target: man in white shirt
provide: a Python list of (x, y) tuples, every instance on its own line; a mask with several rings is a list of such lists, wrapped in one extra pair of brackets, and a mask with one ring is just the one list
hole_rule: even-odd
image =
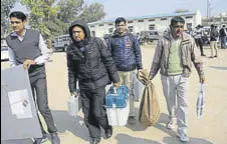
[[(51, 51), (47, 47), (41, 35), (38, 31), (29, 29), (25, 29), (26, 22), (26, 17), (24, 13), (17, 11), (10, 13), (10, 19), (11, 25), (14, 31), (7, 36), (6, 41), (9, 47), (9, 58), (10, 66), (13, 67), (17, 65), (23, 64), (24, 69), (27, 70), (28, 68), (30, 82), (34, 98), (36, 101), (38, 109), (44, 118), (49, 132), (51, 137), (52, 144), (60, 144), (60, 140), (57, 134), (57, 130), (54, 124), (53, 118), (50, 110), (48, 105), (47, 90), (46, 75), (44, 63), (47, 62), (51, 55)], [(34, 144), (38, 144), (42, 143), (42, 141), (46, 139), (46, 133), (42, 126), (41, 121), (40, 123), (43, 135), (42, 138), (35, 139)]]

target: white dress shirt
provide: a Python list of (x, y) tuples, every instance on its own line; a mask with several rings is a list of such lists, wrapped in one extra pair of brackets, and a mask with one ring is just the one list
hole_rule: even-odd
[[(41, 65), (48, 61), (51, 55), (52, 55), (52, 51), (49, 49), (47, 47), (41, 34), (40, 33), (39, 40), (39, 49), (41, 50), (41, 54), (43, 55), (41, 55), (34, 60), (35, 61), (37, 65)], [(17, 66), (16, 65), (16, 59), (14, 51), (9, 47), (8, 52), (9, 50), (9, 62), (11, 67)], [(25, 29), (24, 35), (23, 33), (22, 37), (18, 36), (14, 31), (11, 35), (19, 37), (18, 38), (18, 40), (23, 41), (26, 31)]]

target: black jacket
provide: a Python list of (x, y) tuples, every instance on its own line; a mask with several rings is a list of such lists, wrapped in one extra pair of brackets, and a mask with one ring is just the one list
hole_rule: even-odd
[(87, 24), (82, 21), (74, 21), (69, 29), (71, 37), (72, 39), (72, 33), (71, 35), (72, 27), (73, 27), (77, 25), (78, 26), (82, 27), (86, 34), (86, 42), (82, 48), (86, 50), (84, 51), (83, 51), (79, 48), (78, 48), (77, 44), (73, 43), (67, 48), (67, 55), (68, 77), (68, 81), (70, 92), (72, 92), (76, 91), (76, 84), (78, 79), (79, 81), (79, 85), (80, 89), (88, 90), (95, 89), (106, 86), (108, 83), (109, 85), (111, 81), (114, 82), (118, 82), (119, 80), (115, 63), (111, 56), (110, 52), (108, 51), (106, 46), (101, 39), (92, 37), (90, 37), (90, 32), (88, 27)]

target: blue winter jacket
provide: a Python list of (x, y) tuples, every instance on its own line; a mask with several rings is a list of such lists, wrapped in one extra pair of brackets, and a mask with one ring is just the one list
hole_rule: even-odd
[(141, 51), (138, 41), (131, 33), (126, 32), (125, 34), (121, 35), (119, 35), (115, 32), (113, 36), (110, 39), (108, 43), (108, 48), (111, 52), (112, 56), (115, 61), (118, 71), (131, 71), (137, 69), (141, 69), (143, 68), (142, 64), (142, 60)]

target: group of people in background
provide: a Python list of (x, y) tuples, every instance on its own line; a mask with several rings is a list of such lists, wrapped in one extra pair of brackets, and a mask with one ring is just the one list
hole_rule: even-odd
[[(218, 56), (218, 41), (221, 45), (221, 49), (227, 49), (227, 29), (224, 24), (223, 26), (222, 24), (222, 28), (219, 30), (217, 26), (217, 25), (212, 24), (211, 23), (209, 33), (208, 31), (209, 36), (205, 34), (205, 30), (204, 30), (202, 25), (197, 25), (195, 29), (190, 32), (192, 33), (190, 33), (194, 38), (197, 46), (200, 48), (201, 56), (207, 56), (204, 53), (203, 47), (204, 43), (204, 39), (205, 39), (209, 41), (211, 50), (211, 54), (209, 58), (217, 58)], [(208, 40), (208, 36), (209, 38), (210, 36), (210, 40)]]
[[(88, 25), (82, 20), (77, 20), (73, 22), (69, 28), (68, 32), (72, 40), (72, 42), (67, 49), (66, 53), (67, 57), (68, 85), (71, 96), (77, 96), (77, 81), (79, 84), (80, 94), (84, 116), (84, 120), (89, 132), (90, 140), (90, 144), (98, 144), (101, 140), (101, 128), (103, 128), (107, 139), (111, 137), (114, 129), (109, 124), (106, 111), (104, 105), (106, 93), (105, 89), (107, 85), (112, 83), (116, 88), (120, 85), (127, 85), (130, 89), (129, 93), (130, 109), (128, 120), (129, 123), (134, 124), (136, 121), (136, 114), (134, 104), (134, 99), (133, 86), (136, 75), (140, 75), (140, 72), (143, 68), (141, 50), (137, 38), (127, 30), (127, 21), (122, 17), (115, 19), (115, 32), (108, 41), (107, 44), (99, 38), (91, 36)], [(164, 34), (158, 41), (150, 71), (150, 80), (153, 80), (160, 69), (161, 79), (169, 113), (169, 119), (166, 125), (168, 129), (172, 129), (178, 124), (177, 135), (181, 141), (185, 142), (189, 141), (187, 134), (188, 120), (188, 85), (190, 74), (192, 70), (192, 63), (194, 64), (199, 76), (200, 83), (204, 83), (205, 79), (201, 57), (204, 56), (203, 50), (200, 46), (201, 54), (195, 43), (201, 46), (200, 34), (200, 27), (198, 27), (198, 33), (194, 40), (190, 35), (184, 32), (185, 21), (180, 15), (172, 18), (170, 25), (170, 31)], [(48, 131), (51, 135), (52, 144), (61, 144), (51, 112), (48, 106), (45, 67), (45, 63), (50, 58), (51, 52), (46, 46), (40, 33), (35, 30), (25, 29), (25, 25), (27, 21), (24, 13), (16, 11), (10, 14), (10, 20), (13, 30), (6, 39), (9, 46), (10, 56), (9, 62), (13, 66), (23, 64), (25, 69), (28, 69), (30, 81), (38, 109), (41, 113), (47, 125)], [(46, 132), (41, 126), (43, 137), (34, 140), (34, 144), (40, 144), (46, 137)]]

